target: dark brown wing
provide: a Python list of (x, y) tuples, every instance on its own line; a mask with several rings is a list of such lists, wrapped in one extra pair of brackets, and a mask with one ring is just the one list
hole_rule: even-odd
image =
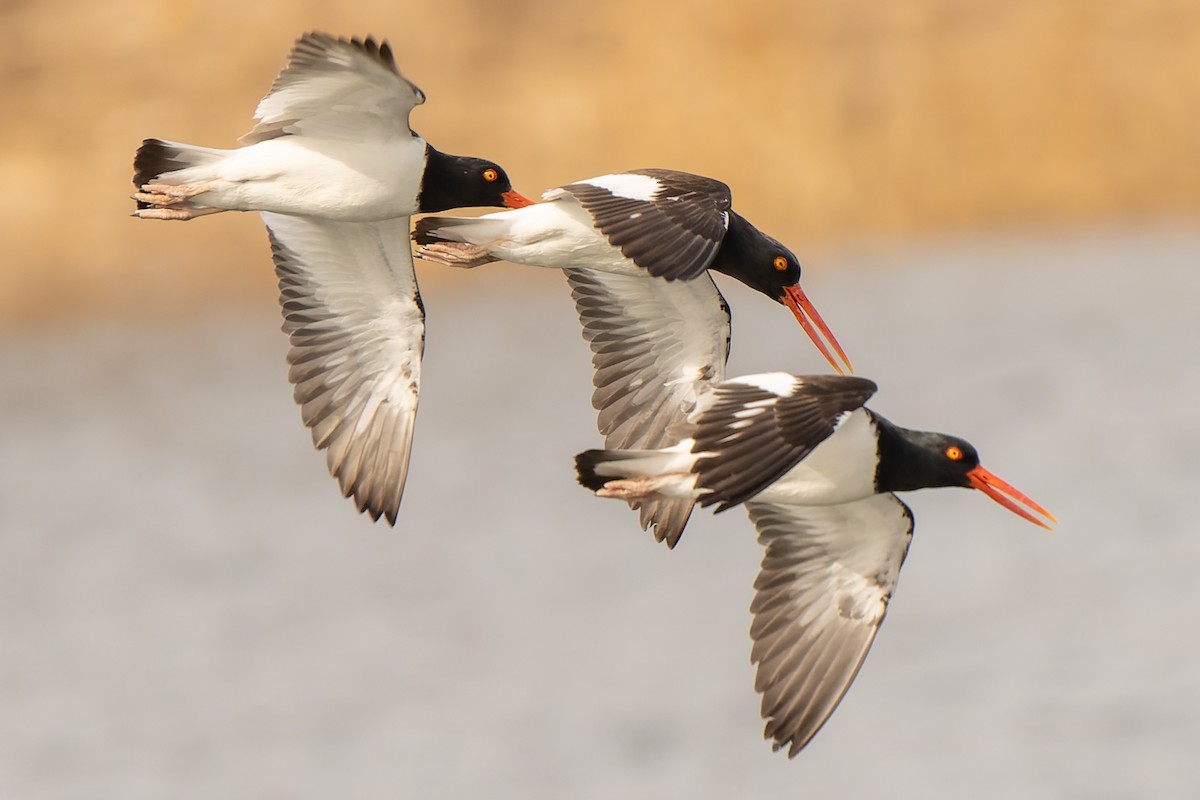
[(595, 225), (622, 254), (652, 275), (672, 280), (696, 278), (712, 262), (727, 230), (731, 196), (729, 187), (722, 182), (688, 173), (659, 169), (640, 169), (624, 173), (602, 176), (564, 186), (557, 190), (572, 195), (591, 215)]
[(719, 512), (753, 497), (806, 457), (818, 445), (832, 434), (845, 414), (861, 407), (877, 388), (871, 380), (849, 376), (793, 376), (775, 372), (767, 376), (750, 376), (728, 381), (714, 388), (711, 403), (696, 417), (693, 453), (709, 453), (696, 461), (697, 488), (708, 490), (699, 502), (703, 507), (720, 502)]

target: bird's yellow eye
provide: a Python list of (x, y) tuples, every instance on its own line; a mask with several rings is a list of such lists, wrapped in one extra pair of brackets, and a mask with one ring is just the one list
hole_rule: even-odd
[(773, 263), (774, 268), (778, 271), (785, 271), (788, 267), (788, 259), (783, 256), (775, 256)]
[(963, 458), (963, 454), (960, 448), (956, 446), (951, 446), (946, 449), (945, 454), (947, 458), (953, 461), (958, 461)]
[(488, 182), (495, 182), (498, 178), (498, 174), (496, 170), (492, 168), (484, 169), (483, 176), (484, 180)]

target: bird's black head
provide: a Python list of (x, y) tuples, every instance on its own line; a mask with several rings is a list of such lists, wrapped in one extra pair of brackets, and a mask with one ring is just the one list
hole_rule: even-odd
[(963, 439), (945, 434), (910, 430), (893, 425), (876, 415), (879, 432), (879, 462), (876, 478), (877, 487), (880, 492), (904, 491), (938, 487), (968, 487), (972, 485), (969, 473), (979, 466), (979, 456), (974, 447)]
[(1047, 521), (1056, 522), (1055, 518), (1041, 506), (982, 466), (977, 452), (971, 444), (960, 438), (944, 434), (908, 430), (894, 425), (873, 413), (879, 434), (876, 486), (878, 492), (904, 491), (938, 487), (965, 487), (979, 490), (1004, 507), (1038, 526), (1049, 529)]
[(735, 212), (729, 211), (729, 224), (721, 245), (709, 268), (728, 275), (779, 302), (785, 302), (785, 288), (799, 284), (801, 273), (800, 261), (791, 250), (773, 238), (763, 233)]
[(474, 157), (447, 155), (427, 145), (425, 170), (417, 199), (418, 212), (423, 213), (439, 212), (456, 208), (489, 206), (519, 208), (533, 203), (514, 191), (506, 172), (497, 163)]
[(709, 267), (735, 278), (788, 307), (817, 348), (837, 373), (854, 372), (844, 351), (800, 286), (801, 267), (798, 259), (792, 251), (776, 240), (760, 231), (735, 212), (729, 211), (729, 225), (721, 246)]

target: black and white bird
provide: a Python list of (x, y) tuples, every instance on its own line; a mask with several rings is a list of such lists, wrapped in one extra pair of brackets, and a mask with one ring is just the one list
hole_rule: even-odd
[[(429, 217), (418, 221), (414, 232), (419, 257), (452, 266), (471, 267), (498, 260), (565, 270), (595, 368), (593, 404), (598, 412), (598, 427), (611, 449), (655, 449), (668, 443), (669, 431), (693, 410), (699, 397), (724, 378), (730, 338), (730, 310), (707, 271), (724, 272), (788, 307), (830, 364), (839, 372), (851, 367), (845, 353), (799, 285), (801, 266), (793, 252), (733, 211), (730, 187), (711, 178), (664, 169), (642, 169), (592, 178), (546, 191), (541, 202), (523, 209), (487, 214), (477, 218)], [(651, 527), (657, 539), (674, 547), (690, 515), (692, 502), (657, 498), (631, 502), (641, 513), (642, 528)]]
[(974, 446), (955, 436), (902, 429), (864, 406), (877, 387), (868, 379), (846, 376), (800, 376), (768, 372), (718, 383), (703, 397), (671, 446), (655, 450), (590, 450), (575, 457), (579, 482), (601, 496), (623, 499), (676, 498), (723, 510), (744, 504), (765, 551), (752, 606), (752, 660), (757, 666), (755, 688), (761, 695), (766, 737), (793, 757), (811, 740), (835, 709), (859, 671), (886, 611), (913, 532), (913, 514), (893, 493), (933, 487), (976, 488), (1025, 519), (1046, 529), (1055, 519), (1045, 509), (981, 466)]
[(256, 124), (237, 149), (213, 149), (155, 139), (146, 139), (134, 159), (137, 218), (185, 220), (229, 210), (260, 211), (267, 227), (280, 288), (284, 330), (290, 338), (289, 379), (316, 447), (326, 450), (329, 470), (361, 511), (394, 524), (406, 478), (418, 396), (425, 319), (413, 265), (410, 237), (410, 215), (470, 206), (523, 207), (531, 202), (514, 191), (504, 170), (492, 161), (440, 153), (409, 128), (409, 113), (426, 99), (421, 90), (398, 73), (390, 46), (370, 37), (346, 39), (313, 32), (297, 40), (287, 64), (255, 111)]

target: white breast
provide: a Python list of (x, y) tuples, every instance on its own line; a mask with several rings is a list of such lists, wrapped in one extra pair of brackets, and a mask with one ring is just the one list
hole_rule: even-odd
[(838, 427), (831, 436), (815, 448), (809, 456), (756, 496), (755, 501), (805, 505), (822, 505), (848, 502), (875, 494), (874, 479), (877, 463), (878, 439), (874, 424), (864, 410), (858, 409), (843, 416)]

